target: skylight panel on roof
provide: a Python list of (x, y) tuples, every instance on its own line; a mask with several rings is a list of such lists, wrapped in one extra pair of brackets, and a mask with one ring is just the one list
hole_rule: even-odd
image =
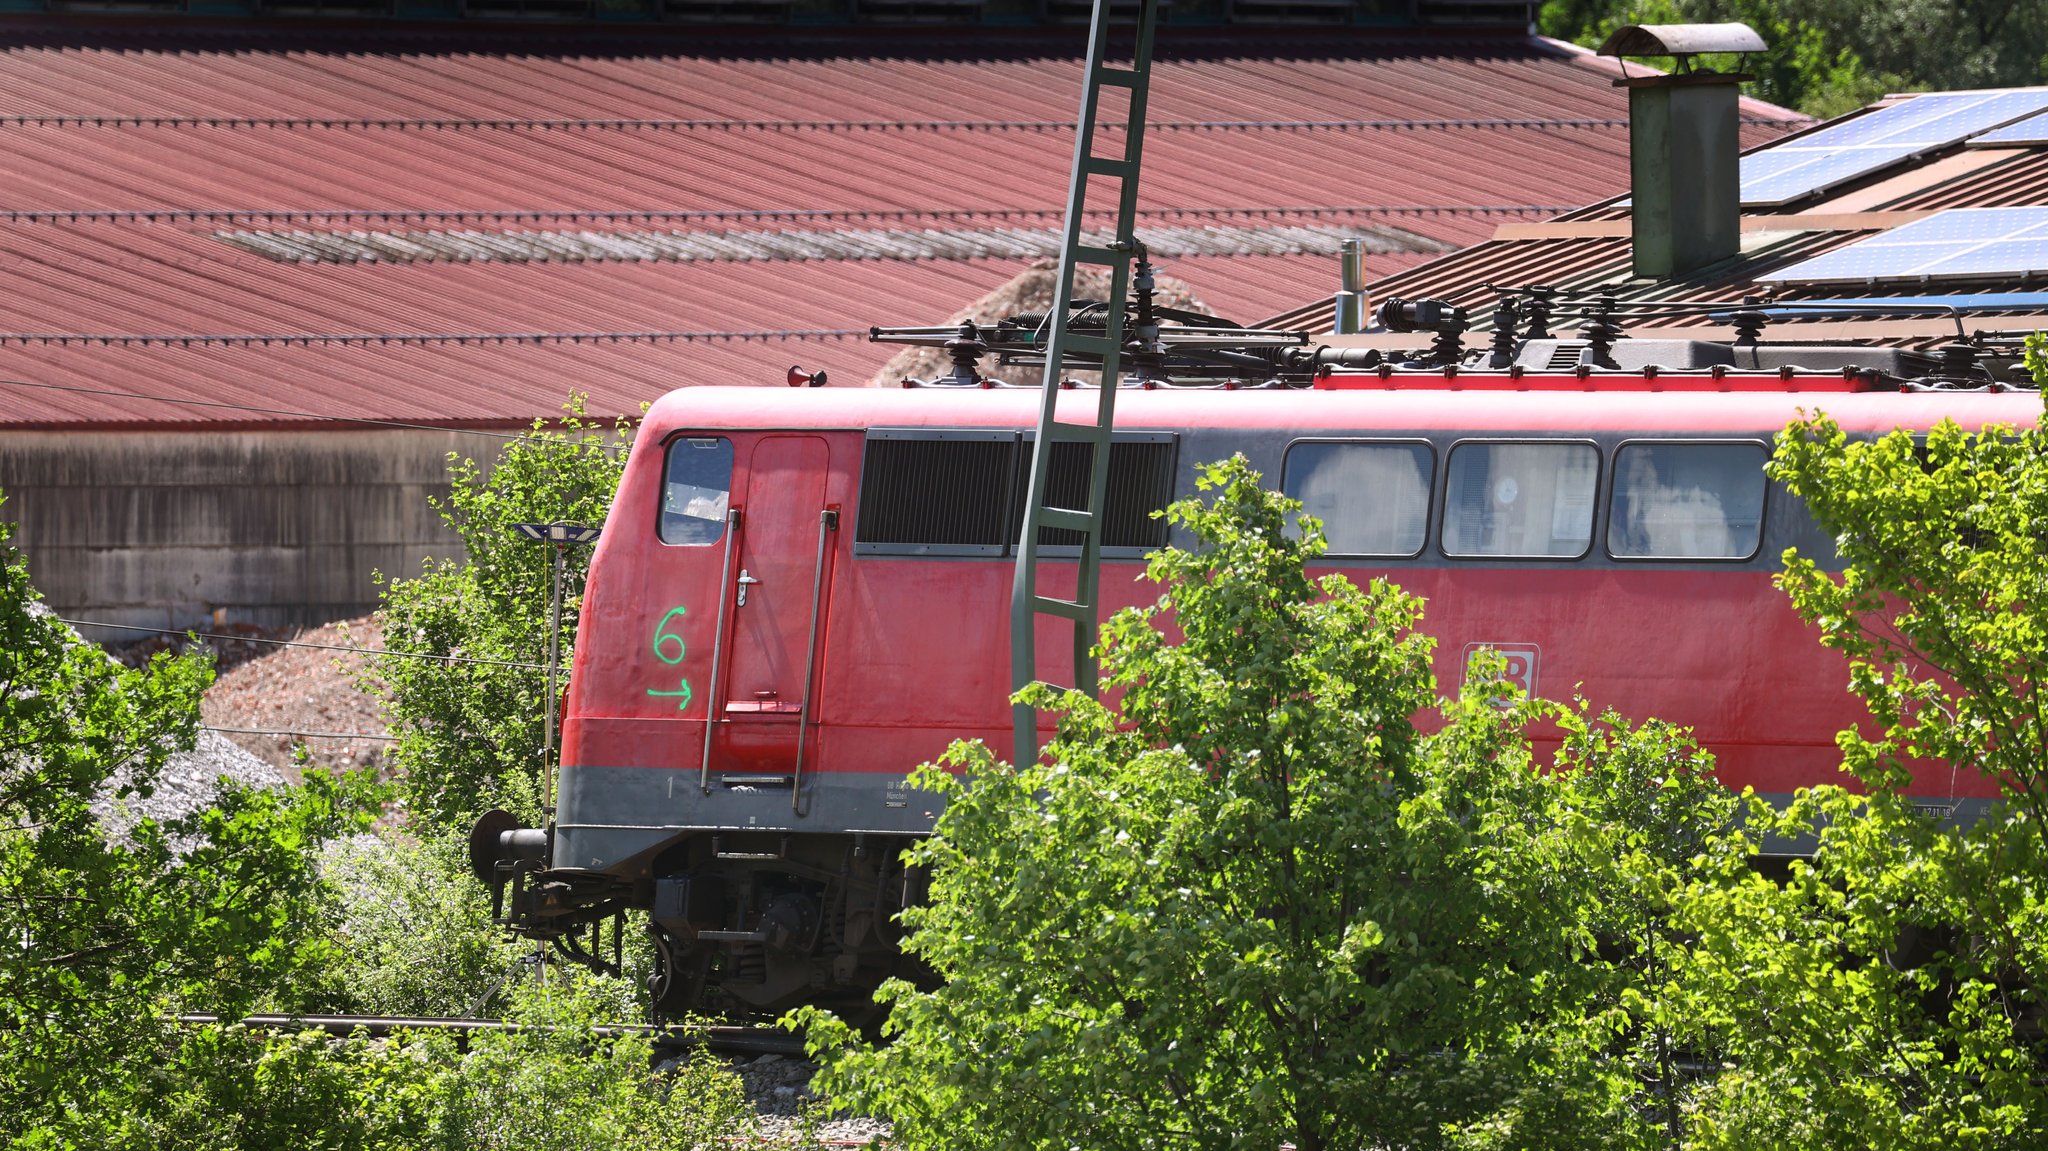
[(2048, 272), (2048, 207), (1952, 209), (1854, 243), (1758, 279), (1768, 282), (1796, 284), (2022, 277)]
[(2048, 88), (1970, 91), (1925, 94), (1743, 157), (1741, 199), (1743, 205), (1764, 206), (1782, 204), (1815, 194), (1925, 152), (1936, 150), (2048, 109)]

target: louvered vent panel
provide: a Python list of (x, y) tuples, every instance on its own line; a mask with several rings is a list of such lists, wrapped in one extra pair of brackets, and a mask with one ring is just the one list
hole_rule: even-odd
[[(1152, 550), (1164, 546), (1168, 535), (1166, 522), (1152, 518), (1151, 512), (1165, 508), (1172, 500), (1176, 446), (1172, 440), (1146, 441), (1118, 441), (1112, 442), (1102, 547)], [(1092, 447), (1085, 444), (1061, 443), (1054, 445), (1053, 471), (1049, 481), (1048, 505), (1066, 508), (1085, 508)], [(1041, 529), (1040, 546), (1079, 547), (1083, 541), (1080, 532), (1057, 529)], [(1014, 512), (1021, 523), (1023, 494), (1028, 477), (1029, 452), (1021, 452)]]
[(952, 554), (1000, 554), (1007, 548), (1010, 531), (1011, 484), (1018, 454), (1015, 434), (1003, 433), (1000, 437), (886, 438), (871, 435), (867, 442), (855, 542), (872, 552)]
[(1551, 357), (1545, 366), (1545, 370), (1551, 372), (1569, 371), (1576, 368), (1582, 362), (1587, 345), (1580, 342), (1558, 341), (1552, 351)]

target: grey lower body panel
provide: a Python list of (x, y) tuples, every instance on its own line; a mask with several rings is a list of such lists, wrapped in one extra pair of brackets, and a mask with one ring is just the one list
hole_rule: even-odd
[(793, 835), (922, 835), (928, 833), (943, 801), (934, 793), (908, 788), (902, 776), (867, 773), (817, 773), (806, 776), (796, 797), (784, 777), (712, 774), (707, 794), (696, 771), (565, 764), (559, 774), (553, 867), (611, 871), (686, 834), (701, 832), (780, 832)]
[[(1950, 798), (1908, 795), (1908, 801), (1918, 811), (1944, 828), (1969, 827), (1985, 817), (2000, 803), (1996, 799)], [(1764, 857), (1810, 858), (1819, 844), (1817, 836), (1802, 836), (1795, 839), (1768, 835), (1759, 843), (1759, 853)], [(1761, 792), (1757, 795), (1781, 813), (1790, 807), (1795, 797), (1791, 793)]]

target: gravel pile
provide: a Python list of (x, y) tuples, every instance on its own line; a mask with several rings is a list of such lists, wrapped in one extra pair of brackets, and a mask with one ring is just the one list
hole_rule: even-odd
[[(951, 326), (969, 318), (991, 326), (999, 320), (1023, 313), (1042, 313), (1051, 309), (1057, 284), (1057, 260), (1038, 260), (1015, 278), (948, 317), (943, 323)], [(929, 380), (950, 371), (951, 357), (944, 349), (913, 347), (898, 353), (868, 381), (866, 386), (896, 388), (907, 378)], [(1160, 306), (1208, 314), (1209, 310), (1184, 282), (1169, 276), (1156, 276), (1155, 302)], [(1077, 273), (1075, 298), (1100, 298), (1108, 294), (1109, 273), (1084, 266)], [(1039, 384), (1039, 368), (998, 369), (991, 360), (984, 359), (981, 370), (985, 373), (1007, 374), (1007, 383)], [(1066, 377), (1081, 382), (1098, 382), (1098, 372), (1070, 372)]]
[(300, 775), (293, 748), (305, 744), (308, 766), (330, 772), (387, 764), (392, 744), (381, 738), (390, 732), (380, 699), (358, 681), (372, 663), (368, 656), (334, 648), (380, 648), (382, 627), (372, 615), (276, 637), (315, 647), (271, 646), (262, 655), (223, 669), (202, 703), (202, 721), (210, 727), (249, 729), (224, 733), (229, 740), (296, 782)]
[[(112, 789), (102, 792), (91, 805), (113, 835), (120, 836), (142, 818), (165, 823), (203, 810), (213, 805), (218, 780), (224, 777), (248, 787), (274, 787), (284, 785), (285, 778), (269, 765), (236, 746), (217, 733), (202, 730), (194, 750), (173, 755), (158, 777), (151, 795), (117, 798)], [(125, 773), (117, 773), (110, 782), (115, 789), (125, 782)]]
[[(763, 1137), (777, 1141), (794, 1140), (805, 1133), (804, 1113), (824, 1106), (821, 1097), (812, 1091), (811, 1082), (818, 1066), (808, 1061), (767, 1053), (733, 1068), (744, 1084), (746, 1096), (757, 1114), (757, 1131)], [(860, 1146), (887, 1140), (892, 1132), (886, 1121), (856, 1117), (837, 1117), (818, 1122), (810, 1135), (820, 1145)]]
[[(115, 793), (133, 776), (124, 770), (116, 772), (91, 807), (117, 837), (143, 818), (165, 823), (203, 810), (212, 804), (221, 777), (249, 787), (274, 787), (285, 783), (286, 776), (214, 732), (201, 731), (193, 750), (174, 754), (165, 764), (149, 796), (120, 797)], [(49, 616), (53, 614), (45, 604), (34, 600), (27, 606), (32, 615)], [(75, 643), (81, 646), (86, 642), (65, 624)]]

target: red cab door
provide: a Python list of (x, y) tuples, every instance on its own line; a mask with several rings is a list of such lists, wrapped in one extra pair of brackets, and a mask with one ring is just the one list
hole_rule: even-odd
[(744, 458), (738, 535), (729, 586), (723, 589), (729, 622), (726, 634), (727, 668), (714, 700), (720, 732), (713, 742), (713, 785), (722, 775), (742, 777), (747, 785), (797, 783), (799, 729), (816, 726), (813, 637), (823, 634), (837, 530), (837, 512), (826, 504), (829, 457), (827, 441), (819, 436), (767, 434), (736, 444)]

